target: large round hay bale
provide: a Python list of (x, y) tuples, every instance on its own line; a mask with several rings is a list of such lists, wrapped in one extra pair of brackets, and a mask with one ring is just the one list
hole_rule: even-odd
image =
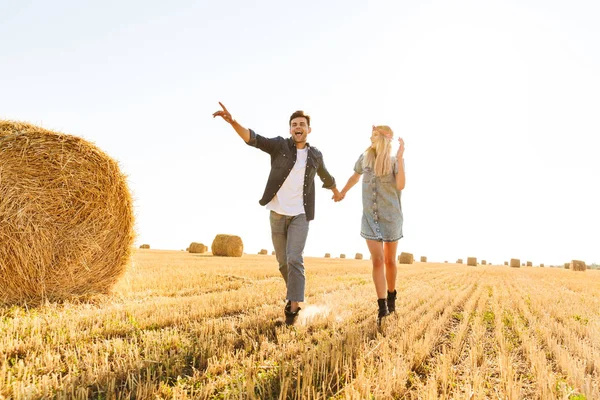
[(481, 263), (481, 265), (487, 265), (487, 261), (486, 260), (482, 260)]
[(520, 268), (520, 263), (521, 265), (520, 259), (517, 259), (511, 258), (510, 263), (510, 267), (515, 268)]
[(150, 249), (150, 245), (148, 244), (143, 244), (138, 248), (143, 249)]
[(527, 261), (526, 264), (526, 266), (530, 267), (534, 266), (533, 265), (531, 261)]
[(421, 256), (420, 258), (420, 262), (427, 262), (427, 257), (425, 256)]
[(363, 254), (359, 253), (356, 253), (355, 258), (355, 259), (360, 260), (364, 259), (363, 258)]
[(564, 269), (570, 269), (570, 263), (564, 263)]
[(215, 256), (241, 257), (243, 253), (243, 244), (242, 240), (239, 236), (223, 234), (218, 234), (213, 241), (211, 247), (212, 254)]
[(585, 262), (580, 260), (572, 260), (571, 265), (572, 266), (571, 270), (574, 271), (586, 271), (587, 267)]
[(413, 254), (404, 252), (402, 252), (399, 257), (399, 263), (402, 264), (413, 264), (414, 262), (414, 258)]
[(456, 263), (459, 264), (463, 264), (463, 259), (457, 259)]
[(331, 254), (329, 253), (325, 253), (324, 258), (330, 258), (331, 256)]
[(475, 257), (468, 257), (467, 260), (467, 265), (470, 266), (477, 266), (477, 258)]
[(268, 254), (268, 250), (266, 249), (261, 249), (259, 252), (260, 255), (266, 255)]
[(342, 253), (341, 255), (340, 253), (340, 258), (343, 259), (347, 258), (346, 257), (346, 255)]
[(193, 242), (189, 245), (188, 250), (188, 252), (191, 253), (197, 253), (201, 254), (206, 252), (208, 250), (207, 246), (202, 243), (194, 242)]
[(91, 143), (81, 138), (50, 131), (30, 124), (0, 120), (0, 303), (26, 303), (32, 305), (45, 301), (58, 301), (108, 292), (125, 271), (130, 259), (134, 238), (134, 220), (131, 196), (124, 176), (115, 161)]
[(509, 265), (508, 261), (504, 261), (504, 265), (507, 266)]

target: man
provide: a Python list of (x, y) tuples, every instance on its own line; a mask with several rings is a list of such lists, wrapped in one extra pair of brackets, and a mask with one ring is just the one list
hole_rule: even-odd
[(231, 115), (224, 105), (218, 102), (223, 109), (214, 113), (213, 117), (221, 117), (232, 126), (236, 133), (248, 144), (271, 155), (271, 169), (264, 193), (259, 203), (270, 210), (270, 220), (273, 243), (280, 271), (286, 283), (287, 290), (286, 303), (284, 311), (286, 324), (292, 325), (296, 322), (300, 308), (299, 303), (304, 301), (305, 285), (304, 265), (302, 256), (308, 233), (309, 223), (314, 217), (315, 189), (314, 178), (317, 173), (323, 184), (324, 188), (332, 190), (334, 194), (332, 198), (336, 201), (341, 200), (341, 195), (336, 187), (335, 180), (325, 168), (321, 152), (307, 143), (307, 136), (311, 132), (310, 117), (302, 111), (295, 111), (289, 119), (290, 137), (286, 139), (282, 137), (266, 138), (240, 125)]

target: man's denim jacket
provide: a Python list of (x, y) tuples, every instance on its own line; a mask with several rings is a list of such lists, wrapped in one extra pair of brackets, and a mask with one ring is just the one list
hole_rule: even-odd
[[(257, 134), (250, 128), (250, 138), (247, 144), (257, 148), (271, 155), (271, 169), (263, 196), (258, 202), (264, 206), (272, 200), (290, 173), (296, 161), (297, 153), (296, 145), (291, 137), (286, 139), (282, 137), (266, 138)], [(305, 173), (303, 195), (304, 207), (307, 220), (309, 221), (314, 219), (315, 202), (315, 186), (314, 182), (315, 174), (317, 174), (323, 183), (323, 188), (332, 189), (336, 186), (335, 180), (327, 170), (324, 164), (322, 154), (317, 148), (310, 146), (307, 142), (306, 146), (308, 150), (306, 169)]]

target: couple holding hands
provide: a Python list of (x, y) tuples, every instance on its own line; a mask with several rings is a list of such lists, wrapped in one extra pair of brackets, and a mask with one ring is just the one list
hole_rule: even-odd
[(306, 141), (311, 130), (310, 116), (301, 111), (294, 112), (289, 119), (289, 137), (266, 138), (239, 124), (221, 102), (222, 109), (213, 113), (213, 117), (220, 117), (228, 123), (247, 144), (268, 153), (271, 158), (271, 169), (263, 195), (259, 203), (269, 209), (272, 239), (280, 271), (286, 283), (287, 291), (284, 313), (286, 325), (293, 325), (297, 320), (300, 309), (300, 303), (304, 301), (305, 279), (303, 253), (308, 233), (309, 222), (314, 218), (315, 200), (315, 174), (323, 183), (323, 188), (332, 190), (335, 202), (343, 200), (347, 192), (362, 179), (362, 195), (363, 209), (360, 235), (365, 239), (370, 252), (373, 268), (372, 274), (377, 295), (378, 309), (378, 323), (386, 316), (395, 311), (397, 266), (396, 261), (397, 244), (402, 235), (403, 216), (401, 206), (401, 193), (405, 185), (405, 174), (403, 157), (404, 145), (402, 138), (398, 138), (399, 146), (396, 154), (392, 156), (393, 131), (387, 126), (373, 126), (370, 137), (370, 145), (359, 157), (354, 166), (354, 172), (340, 192), (337, 188), (335, 180), (325, 167), (322, 153)]

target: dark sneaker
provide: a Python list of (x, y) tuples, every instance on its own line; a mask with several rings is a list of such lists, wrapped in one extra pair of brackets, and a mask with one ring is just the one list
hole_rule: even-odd
[(397, 295), (397, 291), (395, 289), (394, 292), (387, 292), (387, 306), (389, 313), (391, 313), (395, 312), (395, 303)]
[(286, 325), (290, 326), (295, 324), (296, 323), (298, 318), (299, 312), (302, 308), (298, 308), (295, 312), (291, 312), (286, 305), (285, 314), (285, 321)]

